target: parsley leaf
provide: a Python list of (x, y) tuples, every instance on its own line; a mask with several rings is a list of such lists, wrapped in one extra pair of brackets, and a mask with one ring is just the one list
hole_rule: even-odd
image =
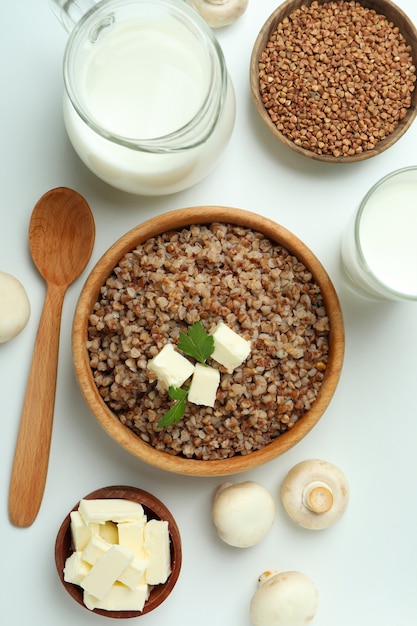
[(158, 428), (163, 428), (171, 425), (178, 422), (184, 414), (185, 412), (187, 396), (188, 396), (188, 389), (184, 389), (172, 386), (170, 386), (168, 390), (168, 394), (172, 399), (176, 400), (175, 404), (165, 413), (161, 419), (157, 424)]
[(204, 364), (206, 360), (214, 352), (214, 340), (213, 336), (208, 334), (204, 329), (201, 322), (197, 322), (188, 329), (188, 334), (180, 332), (179, 336), (178, 347), (181, 351), (199, 361), (199, 362)]

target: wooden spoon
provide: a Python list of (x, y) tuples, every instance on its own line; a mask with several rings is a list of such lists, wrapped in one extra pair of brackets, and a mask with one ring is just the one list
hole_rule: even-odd
[(46, 283), (46, 296), (36, 338), (16, 446), (9, 493), (9, 519), (16, 526), (29, 527), (36, 518), (42, 501), (48, 468), (54, 409), (62, 306), (67, 288), (81, 274), (91, 256), (95, 237), (94, 220), (90, 209), (84, 198), (73, 190), (62, 187), (51, 190), (41, 197), (32, 213), (29, 230), (29, 245), (33, 261)]

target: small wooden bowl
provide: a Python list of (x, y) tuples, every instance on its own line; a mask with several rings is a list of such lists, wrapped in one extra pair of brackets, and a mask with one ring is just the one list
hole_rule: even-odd
[[(154, 586), (144, 606), (142, 611), (108, 611), (100, 609), (95, 609), (91, 612), (107, 617), (120, 619), (138, 617), (155, 609), (169, 596), (177, 581), (180, 573), (182, 561), (182, 547), (180, 533), (174, 518), (165, 505), (157, 498), (151, 494), (138, 488), (126, 486), (112, 486), (95, 490), (82, 499), (125, 499), (141, 504), (148, 519), (160, 519), (168, 522), (171, 556), (171, 573), (166, 583)], [(67, 514), (58, 532), (55, 544), (55, 561), (58, 575), (63, 585), (72, 598), (83, 607), (88, 610), (83, 601), (83, 591), (81, 587), (64, 581), (64, 568), (66, 559), (72, 554), (70, 519), (70, 513)], [(78, 510), (79, 502), (73, 507), (72, 511)]]
[[(412, 94), (411, 103), (404, 118), (397, 125), (391, 134), (378, 142), (374, 148), (351, 156), (335, 156), (328, 154), (320, 154), (297, 145), (279, 130), (271, 119), (263, 103), (259, 86), (259, 60), (271, 35), (281, 22), (301, 6), (310, 6), (314, 0), (286, 0), (269, 16), (259, 33), (253, 47), (250, 63), (250, 85), (253, 98), (257, 111), (271, 133), (285, 145), (299, 154), (312, 159), (329, 163), (346, 163), (364, 160), (380, 154), (399, 140), (412, 124), (417, 114), (417, 84)], [(415, 67), (417, 64), (417, 30), (410, 18), (397, 6), (390, 0), (358, 0), (363, 7), (373, 9), (380, 15), (384, 16), (397, 27), (411, 48), (411, 54)], [(317, 0), (320, 5), (333, 0)]]
[[(280, 455), (296, 444), (310, 431), (320, 418), (330, 402), (340, 377), (344, 354), (344, 327), (340, 304), (331, 280), (320, 262), (307, 246), (286, 229), (269, 219), (248, 211), (226, 207), (203, 206), (176, 210), (151, 219), (135, 228), (122, 237), (106, 252), (93, 269), (82, 290), (75, 312), (72, 340), (74, 366), (79, 385), (89, 407), (101, 425), (114, 440), (135, 456), (152, 465), (175, 473), (202, 476), (218, 476), (238, 473), (268, 462)], [(176, 230), (195, 224), (209, 224), (214, 222), (229, 223), (249, 228), (263, 234), (276, 243), (282, 245), (299, 259), (312, 273), (314, 279), (320, 287), (330, 322), (330, 342), (329, 359), (325, 375), (315, 402), (295, 425), (263, 448), (245, 455), (237, 455), (226, 459), (205, 461), (176, 456), (158, 450), (145, 442), (119, 420), (102, 399), (95, 384), (89, 361), (87, 346), (88, 321), (101, 288), (122, 256), (150, 238), (170, 230)]]

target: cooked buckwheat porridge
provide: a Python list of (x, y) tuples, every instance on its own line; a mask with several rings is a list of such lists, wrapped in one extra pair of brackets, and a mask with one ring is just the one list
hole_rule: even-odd
[[(228, 224), (214, 223), (210, 225), (195, 225), (153, 237), (122, 258), (104, 284), (89, 320), (87, 347), (95, 383), (103, 400), (125, 425), (156, 449), (174, 455), (203, 460), (216, 460), (249, 453), (262, 448), (295, 424), (314, 403), (325, 375), (329, 351), (329, 321), (321, 293), (310, 272), (295, 256), (260, 233), (247, 228)], [(188, 401), (185, 413), (179, 422), (165, 428), (158, 428), (157, 423), (174, 402), (147, 365), (168, 342), (176, 344), (181, 330), (184, 334), (198, 320), (208, 333), (220, 320), (252, 344), (248, 359), (230, 374), (220, 365), (221, 378), (214, 407), (197, 406)]]

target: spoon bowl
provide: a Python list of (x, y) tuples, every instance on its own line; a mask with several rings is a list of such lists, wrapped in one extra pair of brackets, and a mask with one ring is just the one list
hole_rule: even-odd
[(41, 504), (47, 475), (52, 429), (56, 384), (61, 314), (65, 293), (70, 284), (74, 282), (86, 267), (92, 252), (95, 236), (94, 220), (89, 206), (83, 197), (71, 189), (61, 187), (49, 191), (40, 198), (32, 213), (29, 230), (29, 246), (34, 263), (46, 283), (46, 295), (37, 333), (18, 434), (12, 471), (9, 495), (9, 518), (14, 525), (22, 527), (30, 526), (36, 517)]
[[(94, 223), (92, 214), (84, 198), (74, 191), (66, 188), (59, 188), (47, 192), (36, 205), (31, 217), (29, 229), (29, 243), (31, 255), (34, 263), (41, 275), (49, 285), (55, 285), (66, 289), (82, 272), (91, 255), (94, 241)], [(71, 245), (63, 245), (65, 240)]]

